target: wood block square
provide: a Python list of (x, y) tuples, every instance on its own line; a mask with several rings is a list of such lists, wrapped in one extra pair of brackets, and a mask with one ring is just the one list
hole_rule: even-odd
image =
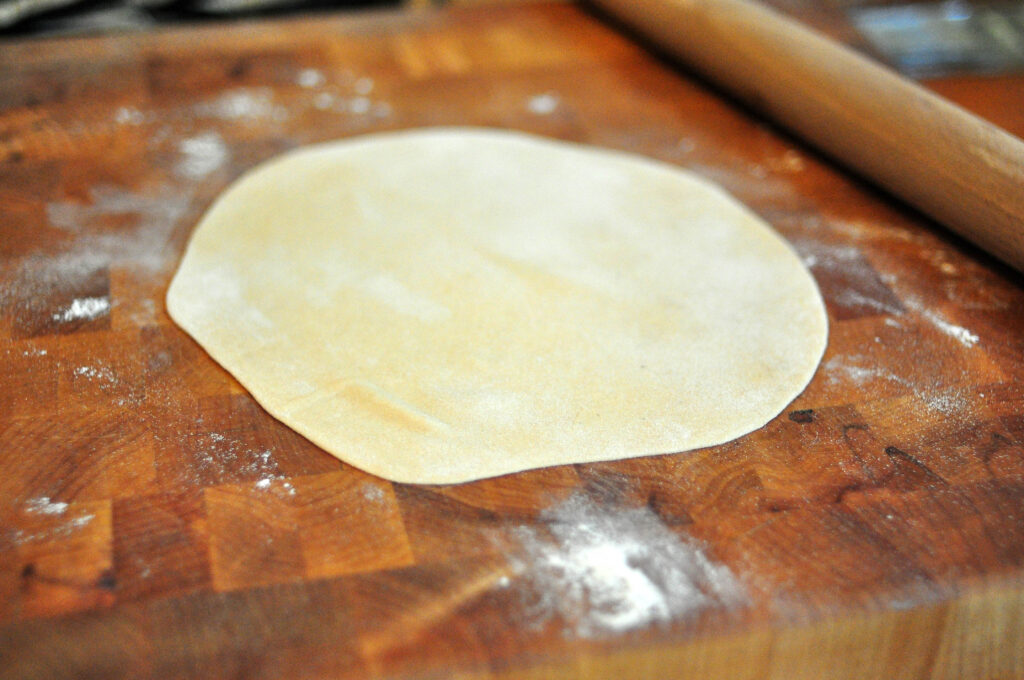
[(211, 583), (210, 557), (207, 542), (206, 516), (201, 491), (196, 490), (182, 494), (144, 496), (117, 500), (113, 506), (114, 554), (118, 600), (179, 594), (209, 587)]
[(392, 485), (387, 481), (349, 468), (344, 471), (294, 479), (295, 496), (299, 501), (299, 512), (302, 552), (308, 578), (324, 578), (345, 574), (392, 569), (412, 564), (414, 560)]
[(110, 298), (109, 275), (105, 263), (94, 263), (85, 258), (78, 258), (68, 255), (23, 260), (20, 271), (9, 275), (13, 279), (3, 282), (9, 291), (0, 310), (10, 324), (13, 337), (21, 339), (53, 334), (72, 334), (110, 329)]
[(111, 514), (110, 503), (105, 501), (62, 503), (43, 496), (28, 500), (3, 521), (12, 528), (11, 537), (21, 569), (21, 584), (19, 599), (21, 618), (53, 616), (114, 604)]
[(42, 339), (12, 344), (5, 348), (0, 356), (3, 362), (3, 389), (0, 389), (0, 422), (23, 415), (32, 416), (51, 412), (57, 400), (57, 366), (59, 359), (55, 353), (51, 343)]
[(434, 560), (441, 556), (445, 559), (462, 559), (483, 555), (493, 555), (502, 549), (496, 540), (506, 521), (500, 513), (449, 497), (432, 487), (396, 484), (394, 488), (401, 510), (408, 539), (418, 561)]
[(300, 580), (304, 574), (299, 529), (293, 504), (287, 493), (267, 492), (250, 484), (217, 486), (204, 490), (204, 500), (209, 534), (211, 565), (214, 587), (220, 591), (243, 589), (262, 585)]
[(251, 483), (220, 486), (205, 490), (214, 585), (219, 590), (231, 590), (263, 584), (288, 582), (308, 578), (325, 578), (345, 574), (401, 567), (413, 562), (396, 501), (388, 483), (355, 470), (289, 479), (270, 477)]
[(36, 418), (20, 418), (0, 427), (0, 503), (25, 503), (31, 498), (46, 497), (60, 501), (103, 499), (152, 491), (155, 478), (153, 441), (139, 417), (127, 411), (97, 412), (79, 409), (63, 411), (58, 419)]

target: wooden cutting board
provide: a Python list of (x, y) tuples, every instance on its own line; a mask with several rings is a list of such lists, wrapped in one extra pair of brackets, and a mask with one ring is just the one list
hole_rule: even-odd
[[(265, 20), (107, 37), (7, 42), (0, 51), (0, 678), (837, 678), (1024, 678), (1024, 297), (1023, 278), (827, 161), (637, 44), (613, 24), (575, 5), (543, 4), (523, 7)], [(274, 420), (165, 315), (163, 293), (195, 221), (232, 179), (266, 158), (303, 144), (375, 131), (434, 125), (500, 126), (647, 155), (694, 171), (723, 185), (792, 241), (820, 284), (832, 323), (827, 355), (807, 391), (765, 428), (725, 445), (686, 454), (540, 470), (448, 488), (391, 484), (342, 464)], [(959, 77), (928, 85), (1019, 135), (1024, 134), (1024, 78)], [(836, 35), (849, 36), (848, 26), (818, 11), (812, 18)]]

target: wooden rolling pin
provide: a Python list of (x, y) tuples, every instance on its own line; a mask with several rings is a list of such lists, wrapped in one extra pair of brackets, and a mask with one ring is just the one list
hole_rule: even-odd
[(751, 0), (593, 0), (597, 4), (695, 69), (845, 164), (865, 175), (984, 249), (1024, 272), (1024, 142), (867, 58)]

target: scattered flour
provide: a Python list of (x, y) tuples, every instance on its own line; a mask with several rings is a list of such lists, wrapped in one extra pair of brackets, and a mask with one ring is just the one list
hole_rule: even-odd
[(139, 110), (133, 107), (119, 107), (114, 114), (114, 119), (116, 123), (124, 125), (131, 125), (135, 126), (140, 125), (146, 122), (147, 116)]
[(108, 298), (104, 297), (91, 297), (75, 299), (69, 307), (56, 314), (52, 317), (54, 321), (67, 322), (78, 320), (92, 320), (108, 314), (110, 309), (110, 303)]
[(42, 356), (46, 356), (48, 353), (46, 349), (31, 348), (23, 352), (23, 356), (30, 357)]
[(920, 385), (907, 378), (875, 365), (871, 365), (871, 359), (860, 355), (852, 356), (835, 356), (824, 364), (824, 371), (830, 384), (837, 384), (847, 382), (861, 387), (872, 380), (882, 380), (899, 385), (907, 389), (930, 409), (946, 416), (953, 416), (961, 413), (970, 406), (969, 401), (955, 388), (945, 388), (935, 379), (932, 385)]
[(214, 118), (229, 121), (244, 121), (271, 120), (280, 122), (286, 120), (289, 116), (286, 108), (275, 103), (272, 90), (268, 88), (239, 88), (228, 91), (213, 99), (198, 103), (193, 108), (193, 112), (200, 117)]
[(979, 336), (966, 328), (947, 322), (934, 312), (930, 311), (922, 311), (921, 314), (943, 332), (958, 340), (962, 344), (966, 347), (973, 347), (979, 340)]
[(378, 504), (384, 502), (385, 498), (385, 491), (380, 487), (370, 483), (365, 483), (362, 488), (363, 499), (369, 502)]
[(358, 96), (349, 100), (348, 105), (349, 111), (354, 114), (359, 115), (365, 114), (370, 111), (371, 105), (370, 99), (364, 96)]
[[(51, 225), (76, 235), (66, 252), (26, 258), (22, 264), (24, 272), (17, 277), (10, 295), (20, 298), (46, 295), (114, 265), (129, 268), (138, 273), (155, 273), (176, 261), (176, 252), (168, 247), (175, 228), (190, 209), (194, 191), (191, 187), (182, 189), (163, 185), (142, 194), (111, 186), (98, 186), (91, 190), (90, 202), (60, 201), (47, 204), (47, 214)], [(129, 218), (128, 224), (112, 230), (107, 220), (112, 216)]]
[(201, 180), (222, 167), (229, 158), (229, 152), (221, 136), (215, 132), (209, 131), (180, 141), (179, 148), (181, 158), (175, 168), (175, 172), (181, 177), (193, 180)]
[(860, 366), (847, 362), (851, 359), (855, 361), (863, 357), (851, 357), (836, 356), (825, 363), (824, 367), (829, 383), (834, 384), (846, 381), (859, 386), (872, 379), (882, 379), (889, 380), (906, 385), (906, 381), (895, 375), (876, 366)]
[(297, 76), (296, 81), (301, 87), (308, 88), (315, 88), (324, 84), (326, 79), (323, 73), (316, 69), (308, 68), (300, 71)]
[(851, 288), (846, 288), (835, 296), (835, 301), (840, 305), (852, 307), (867, 307), (875, 310), (881, 313), (893, 315), (900, 315), (904, 311), (888, 302), (865, 295)]
[[(13, 541), (18, 545), (41, 542), (65, 537), (90, 524), (96, 516), (92, 514), (87, 514), (69, 520), (61, 524), (38, 531), (32, 532), (20, 530), (13, 531)], [(67, 509), (65, 504), (53, 504), (57, 505), (65, 505), (64, 509), (57, 512), (45, 512), (56, 516), (63, 515)]]
[[(256, 489), (267, 490), (271, 488), (275, 481), (281, 480), (279, 476), (269, 476), (258, 480), (255, 484)], [(296, 496), (296, 490), (290, 482), (284, 481), (280, 488), (290, 496)]]
[(349, 97), (326, 91), (321, 91), (316, 94), (312, 101), (313, 107), (321, 111), (329, 111), (337, 113), (349, 114), (354, 116), (380, 119), (389, 117), (392, 113), (392, 107), (386, 102), (374, 101), (365, 95), (358, 95), (354, 97)]
[(29, 513), (35, 514), (58, 515), (64, 514), (68, 508), (68, 503), (64, 502), (52, 502), (49, 497), (45, 496), (31, 499), (26, 503), (26, 508)]
[(811, 239), (802, 239), (794, 241), (794, 245), (806, 267), (819, 268), (830, 271), (842, 272), (856, 288), (869, 290), (876, 285), (876, 273), (864, 259), (859, 248), (854, 246), (838, 245)]
[(543, 513), (550, 537), (528, 527), (517, 532), (527, 559), (520, 569), (533, 600), (529, 613), (540, 625), (557, 614), (569, 625), (568, 633), (580, 637), (594, 637), (628, 631), (690, 617), (709, 607), (739, 605), (745, 601), (744, 591), (727, 567), (711, 562), (697, 542), (681, 539), (648, 508), (606, 509), (580, 494)]
[(543, 93), (531, 97), (527, 102), (527, 109), (532, 113), (539, 115), (547, 115), (553, 113), (558, 107), (560, 103), (558, 96), (552, 93)]
[(117, 382), (117, 378), (113, 371), (108, 366), (90, 366), (84, 365), (73, 370), (76, 376), (85, 378), (91, 381), (99, 381), (109, 385)]
[(928, 308), (919, 300), (911, 296), (907, 296), (904, 303), (908, 308), (918, 313), (938, 329), (947, 335), (957, 340), (966, 347), (972, 347), (980, 340), (979, 336), (968, 329), (951, 323), (934, 310)]

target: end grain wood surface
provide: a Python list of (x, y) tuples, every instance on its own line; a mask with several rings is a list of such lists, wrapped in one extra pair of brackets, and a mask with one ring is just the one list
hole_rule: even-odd
[[(1016, 678), (1024, 675), (1024, 292), (1020, 276), (832, 165), (686, 73), (653, 56), (608, 21), (574, 5), (542, 4), (521, 7), (272, 20), (99, 38), (8, 43), (0, 51), (0, 678)], [(540, 470), (448, 488), (390, 484), (342, 464), (271, 418), (165, 315), (162, 296), (193, 225), (221, 190), (253, 164), (299, 145), (368, 132), (431, 125), (492, 125), (639, 153), (680, 165), (722, 184), (793, 242), (820, 284), (832, 323), (828, 353), (806, 392), (767, 427), (728, 444), (686, 454)], [(928, 85), (1018, 135), (1024, 131), (1021, 78), (958, 77)]]

